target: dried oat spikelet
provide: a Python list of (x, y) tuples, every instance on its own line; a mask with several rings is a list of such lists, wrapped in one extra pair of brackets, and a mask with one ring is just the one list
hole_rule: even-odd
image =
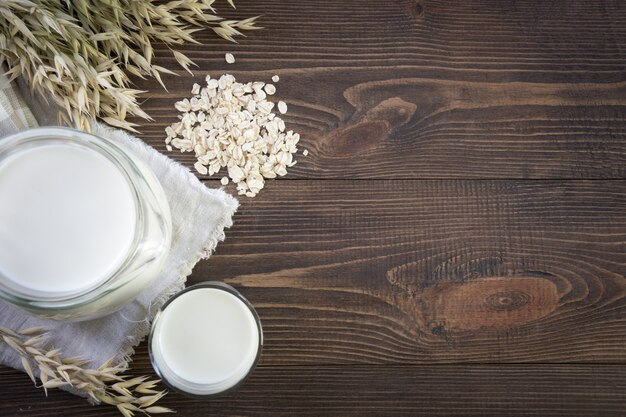
[(174, 74), (171, 70), (152, 63), (154, 42), (161, 42), (171, 48), (178, 63), (188, 71), (191, 60), (173, 48), (186, 42), (197, 43), (192, 34), (206, 26), (223, 38), (232, 41), (246, 30), (259, 29), (255, 24), (255, 17), (242, 20), (225, 20), (218, 16), (213, 6), (214, 0), (180, 0), (158, 3), (154, 0), (114, 0), (93, 2), (88, 0), (2, 0), (0, 4), (0, 66), (7, 66), (10, 80), (22, 75), (34, 92), (51, 98), (62, 110), (59, 114), (60, 121), (89, 131), (89, 120), (98, 117), (111, 125), (133, 131), (136, 125), (127, 121), (127, 116), (137, 116), (150, 121), (150, 116), (139, 107), (138, 95), (143, 92), (130, 87), (129, 73), (142, 78), (153, 77), (163, 85), (160, 74)]
[(138, 412), (146, 415), (174, 412), (167, 408), (153, 405), (165, 395), (167, 391), (159, 391), (154, 389), (159, 380), (149, 380), (146, 376), (130, 378), (122, 374), (126, 369), (120, 365), (113, 365), (110, 360), (97, 369), (89, 369), (84, 367), (85, 361), (78, 358), (62, 358), (60, 349), (48, 350), (40, 346), (45, 343), (45, 332), (40, 328), (30, 328), (17, 332), (0, 326), (0, 336), (3, 342), (20, 355), (21, 363), (27, 373), (33, 382), (37, 386), (34, 368), (39, 371), (40, 386), (47, 393), (48, 389), (66, 386), (71, 387), (88, 395), (91, 401), (97, 404), (102, 403), (115, 406), (124, 417), (131, 417)]

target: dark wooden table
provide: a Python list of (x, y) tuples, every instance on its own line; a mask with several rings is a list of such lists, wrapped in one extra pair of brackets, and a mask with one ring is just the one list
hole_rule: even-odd
[[(302, 147), (310, 150), (284, 179), (269, 182), (258, 198), (242, 198), (234, 226), (211, 259), (198, 265), (189, 281), (221, 280), (239, 288), (258, 308), (266, 334), (262, 363), (242, 389), (220, 398), (200, 402), (172, 393), (162, 402), (184, 416), (312, 416), (447, 415), (626, 416), (626, 2), (619, 0), (578, 1), (296, 0), (239, 1), (238, 16), (261, 15), (263, 29), (232, 45), (200, 32), (203, 45), (183, 48), (200, 66), (194, 76), (166, 77), (169, 94), (152, 81), (137, 84), (150, 92), (144, 107), (156, 120), (143, 126), (141, 138), (165, 153), (163, 128), (175, 120), (174, 101), (187, 96), (194, 81), (228, 72), (245, 81), (281, 76), (276, 97), (289, 103), (288, 126), (302, 133)], [(23, 374), (0, 368), (0, 414), (4, 416), (117, 416), (115, 409), (91, 407), (67, 393), (52, 391), (47, 399)], [(135, 354), (133, 373), (151, 373), (145, 344)], [(163, 46), (156, 51), (161, 65), (177, 67)], [(193, 155), (175, 153), (171, 156), (190, 167)], [(235, 53), (237, 64), (226, 65), (224, 52)], [(219, 187), (218, 181), (205, 179), (208, 187)]]

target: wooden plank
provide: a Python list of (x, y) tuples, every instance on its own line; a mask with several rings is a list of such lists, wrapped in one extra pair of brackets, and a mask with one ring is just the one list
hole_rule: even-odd
[[(194, 400), (171, 392), (161, 404), (175, 409), (178, 415), (189, 417), (200, 416), (367, 416), (568, 416), (573, 417), (622, 416), (626, 405), (626, 366), (598, 365), (514, 365), (504, 366), (485, 365), (475, 366), (260, 366), (238, 391), (221, 397), (205, 400)], [(52, 410), (65, 417), (80, 416), (118, 416), (117, 411), (107, 406), (93, 408), (82, 400), (57, 390), (52, 390), (47, 398), (31, 384), (27, 377), (12, 370), (0, 369), (0, 385), (3, 395), (0, 405), (0, 416), (52, 416)]]
[[(240, 4), (236, 16), (264, 15), (259, 22), (267, 29), (254, 32), (237, 45), (226, 43), (205, 32), (197, 34), (204, 45), (183, 47), (183, 51), (200, 64), (193, 78), (180, 69), (180, 77), (164, 77), (170, 92), (163, 91), (153, 80), (138, 82), (138, 87), (149, 91), (144, 107), (156, 120), (143, 126), (143, 139), (164, 152), (164, 128), (176, 120), (174, 101), (188, 96), (193, 82), (202, 82), (206, 73), (216, 76), (228, 72), (245, 81), (268, 79), (275, 73), (281, 76), (276, 97), (288, 102), (287, 126), (303, 134), (302, 146), (311, 152), (290, 170), (289, 178), (617, 178), (626, 178), (626, 3), (618, 1), (568, 1), (538, 2), (488, 1), (475, 2), (346, 0), (339, 5), (322, 0), (304, 2), (264, 0)], [(176, 69), (176, 64), (166, 47), (156, 47), (158, 64)], [(173, 153), (175, 158), (191, 167), (194, 155)], [(225, 64), (224, 52), (234, 52), (238, 61), (233, 65)]]
[[(236, 46), (220, 41), (206, 32), (197, 34), (204, 45), (181, 48), (200, 65), (194, 76), (164, 77), (170, 92), (161, 91), (153, 80), (137, 82), (149, 94), (144, 107), (156, 120), (144, 125), (142, 138), (163, 152), (163, 128), (175, 120), (173, 102), (187, 96), (194, 81), (228, 72), (245, 81), (281, 76), (276, 97), (289, 103), (288, 125), (303, 134), (302, 147), (310, 151), (290, 172), (289, 179), (313, 181), (272, 181), (255, 200), (244, 199), (227, 239), (209, 261), (198, 264), (189, 283), (217, 278), (237, 286), (257, 307), (264, 323), (266, 341), (262, 365), (239, 392), (210, 401), (193, 401), (173, 393), (164, 403), (184, 415), (311, 415), (461, 415), (622, 416), (626, 407), (626, 242), (626, 181), (511, 181), (505, 179), (626, 179), (626, 3), (617, 0), (493, 1), (452, 2), (437, 0), (256, 1), (239, 3), (235, 16), (262, 15), (264, 30), (252, 33)], [(0, 367), (0, 415), (118, 416), (117, 410), (90, 407), (66, 393), (53, 392), (46, 401), (23, 374)], [(134, 370), (138, 375), (151, 372), (144, 344), (135, 357)], [(156, 46), (157, 63), (174, 69), (176, 65), (165, 46)], [(238, 63), (226, 65), (223, 53), (234, 52)], [(191, 166), (191, 155), (173, 154), (178, 160)]]
[(273, 182), (255, 199), (244, 199), (227, 238), (208, 261), (197, 264), (189, 283), (218, 279), (239, 287), (258, 309), (264, 325), (267, 348), (264, 355), (266, 364), (509, 362), (624, 362), (626, 358), (626, 181), (383, 181), (379, 180), (331, 181), (304, 180)]

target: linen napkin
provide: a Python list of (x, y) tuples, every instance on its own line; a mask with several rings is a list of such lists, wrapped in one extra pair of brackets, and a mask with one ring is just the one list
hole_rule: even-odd
[[(5, 302), (0, 300), (0, 325), (16, 331), (33, 326), (40, 326), (48, 330), (48, 339), (52, 347), (61, 349), (64, 356), (84, 358), (89, 361), (89, 366), (97, 367), (112, 357), (115, 363), (127, 367), (134, 348), (148, 333), (150, 322), (159, 308), (169, 296), (183, 289), (186, 278), (199, 260), (209, 257), (217, 244), (225, 238), (224, 229), (232, 225), (232, 218), (238, 206), (237, 200), (220, 189), (209, 189), (184, 167), (127, 133), (95, 122), (92, 126), (93, 134), (115, 141), (120, 147), (136, 155), (151, 167), (163, 187), (171, 209), (173, 233), (171, 250), (159, 275), (136, 299), (117, 312), (103, 318), (80, 323), (60, 322), (37, 318)], [(19, 130), (36, 126), (37, 122), (16, 86), (0, 74), (0, 137)], [(5, 344), (0, 343), (0, 363), (23, 370), (19, 356)], [(31, 106), (37, 109), (36, 114), (56, 115), (56, 109), (39, 102), (33, 102), (31, 97)]]

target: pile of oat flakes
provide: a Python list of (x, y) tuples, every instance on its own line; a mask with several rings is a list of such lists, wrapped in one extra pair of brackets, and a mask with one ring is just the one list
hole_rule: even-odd
[[(277, 91), (273, 83), (256, 82), (238, 83), (233, 75), (226, 74), (217, 79), (206, 76), (206, 87), (195, 83), (191, 91), (194, 97), (176, 102), (175, 108), (182, 113), (179, 117), (179, 121), (166, 128), (166, 147), (171, 151), (173, 147), (185, 152), (194, 152), (197, 159), (194, 167), (200, 174), (216, 175), (223, 167), (227, 168), (228, 176), (221, 179), (223, 185), (228, 184), (230, 178), (236, 185), (239, 194), (253, 197), (264, 187), (266, 178), (287, 175), (287, 168), (296, 164), (293, 155), (299, 150), (296, 146), (300, 138), (299, 134), (290, 130), (286, 131), (285, 123), (280, 116), (273, 112), (275, 104), (267, 99)], [(282, 114), (287, 113), (287, 104), (280, 100), (277, 105), (278, 112)], [(276, 74), (272, 79), (275, 84), (279, 78)]]

